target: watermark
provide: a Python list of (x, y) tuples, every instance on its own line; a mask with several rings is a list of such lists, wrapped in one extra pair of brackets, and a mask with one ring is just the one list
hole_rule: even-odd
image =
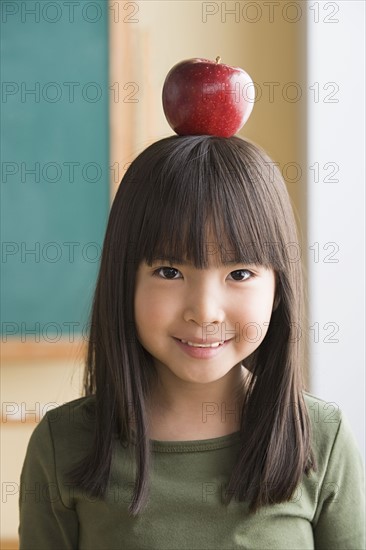
[[(229, 266), (236, 262), (243, 265), (256, 263), (255, 259), (259, 253), (263, 255), (273, 263), (277, 257), (285, 258), (288, 263), (296, 263), (300, 261), (302, 253), (301, 246), (298, 242), (293, 242), (283, 243), (275, 241), (266, 241), (259, 243), (251, 241), (247, 242), (236, 241), (234, 248), (228, 248), (226, 244), (214, 242), (204, 242), (204, 247), (205, 255), (212, 256), (219, 255), (223, 264)], [(239, 259), (237, 249), (240, 250), (241, 259)]]
[[(48, 183), (55, 184), (59, 182), (63, 183), (77, 183), (84, 182), (88, 183), (105, 182), (107, 178), (111, 180), (116, 184), (120, 183), (131, 163), (115, 162), (107, 167), (96, 162), (92, 161), (82, 163), (73, 159), (67, 161), (59, 162), (52, 160), (41, 162), (32, 162), (7, 160), (1, 162), (1, 178), (3, 183), (22, 184)], [(291, 161), (282, 163), (264, 160), (262, 165), (252, 161), (246, 162), (246, 168), (255, 180), (275, 183), (278, 172), (290, 184), (300, 183), (305, 176), (310, 183), (330, 184), (339, 183), (339, 176), (340, 167), (335, 161), (321, 162), (316, 161), (305, 169), (298, 161)], [(238, 178), (238, 172), (229, 170), (228, 174)]]
[[(95, 81), (84, 82), (72, 81), (51, 81), (47, 82), (33, 81), (2, 81), (1, 86), (1, 102), (4, 104), (17, 102), (23, 104), (55, 104), (64, 103), (71, 104), (83, 102), (93, 104), (107, 100), (114, 103), (128, 103), (137, 104), (140, 100), (141, 85), (134, 81), (124, 82), (115, 82), (109, 86)], [(201, 84), (201, 100), (205, 103), (213, 100), (225, 103), (239, 103), (244, 100), (248, 103), (257, 103), (264, 100), (266, 104), (274, 104), (280, 101), (293, 104), (303, 100), (316, 103), (335, 104), (340, 103), (340, 85), (334, 81), (321, 82), (317, 81), (306, 87), (295, 81), (283, 82), (278, 81), (252, 82), (245, 83), (235, 82), (229, 84), (208, 81)]]
[[(24, 401), (19, 402), (13, 401), (3, 401), (1, 407), (1, 420), (3, 424), (10, 423), (40, 423), (45, 416), (50, 424), (62, 421), (64, 423), (72, 424), (82, 422), (85, 424), (96, 422), (95, 412), (95, 408), (87, 406), (75, 408), (72, 402), (59, 403), (51, 401), (46, 403), (37, 402), (27, 403)], [(133, 424), (136, 422), (135, 411), (136, 406), (131, 402), (127, 402), (129, 424)]]
[[(106, 345), (106, 341), (101, 339), (101, 335), (99, 330), (93, 330), (93, 323), (89, 322), (84, 324), (78, 321), (65, 321), (61, 323), (57, 321), (42, 322), (37, 320), (32, 322), (7, 320), (1, 322), (1, 342), (4, 344), (15, 340), (24, 343), (30, 342), (35, 343), (52, 344), (56, 344), (61, 341), (64, 343), (80, 343), (85, 342), (95, 345)], [(125, 323), (124, 334), (124, 339), (126, 344), (135, 344), (139, 342), (137, 337), (135, 324), (132, 320)], [(108, 327), (108, 334), (111, 340), (121, 336), (114, 327)]]
[(339, 3), (335, 2), (295, 2), (273, 1), (260, 1), (234, 1), (218, 2), (206, 1), (201, 3), (201, 21), (205, 23), (221, 21), (221, 23), (250, 23), (250, 24), (262, 22), (269, 23), (274, 23), (281, 21), (291, 24), (297, 23), (306, 17), (308, 22), (334, 24), (339, 22), (339, 14), (340, 10)]
[[(52, 482), (31, 482), (3, 481), (1, 485), (1, 499), (4, 504), (14, 499), (21, 504), (29, 504), (34, 505), (47, 503), (51, 504), (60, 502), (62, 493), (62, 500), (84, 502), (97, 505), (102, 501), (107, 504), (112, 503), (131, 503), (136, 486), (135, 481), (127, 481), (123, 483), (112, 483), (108, 485), (105, 495), (102, 499), (91, 494), (74, 483), (65, 481), (60, 483)], [(202, 503), (209, 504), (220, 499), (223, 504), (228, 494), (228, 483), (220, 483), (202, 480), (196, 483), (195, 487), (201, 497)], [(340, 490), (339, 482), (326, 481), (322, 483), (310, 479), (305, 482), (307, 486), (312, 484), (312, 492), (315, 496), (317, 503), (321, 493), (323, 500), (338, 502)], [(294, 503), (299, 502), (302, 497), (304, 487), (301, 483), (295, 490), (289, 502)], [(232, 499), (239, 502), (240, 483), (232, 493)], [(266, 486), (267, 490), (276, 489), (276, 485), (268, 482), (260, 482), (260, 488)], [(252, 493), (258, 485), (248, 482), (248, 489)], [(271, 513), (273, 506), (262, 508), (262, 513)], [(243, 482), (243, 489), (247, 486)]]
[[(338, 175), (340, 170), (339, 164), (333, 161), (323, 162), (316, 161), (312, 164), (304, 167), (298, 161), (290, 161), (282, 164), (276, 161), (269, 161), (264, 160), (260, 163), (251, 160), (245, 163), (246, 169), (253, 181), (274, 183), (280, 174), (287, 183), (292, 184), (300, 182), (305, 178), (310, 183), (333, 183), (339, 183), (339, 179)], [(236, 170), (229, 170), (227, 174), (237, 178), (241, 174)]]
[(339, 18), (340, 7), (339, 3), (335, 2), (313, 2), (308, 4), (309, 14), (308, 20), (309, 22), (330, 24), (339, 23), (340, 19)]
[(328, 242), (322, 245), (318, 242), (316, 242), (311, 245), (307, 248), (311, 251), (309, 254), (309, 260), (311, 260), (311, 256), (314, 263), (339, 263), (339, 257), (336, 257), (340, 250), (339, 245), (335, 242)]
[(28, 403), (24, 402), (4, 401), (2, 404), (2, 423), (38, 423), (47, 415), (48, 420), (51, 424), (60, 421), (72, 424), (81, 421), (85, 424), (95, 422), (95, 411), (91, 408), (87, 407), (82, 407), (75, 412), (75, 408), (72, 406), (72, 402), (68, 402), (61, 404), (54, 402), (42, 403), (38, 402)]
[(42, 103), (53, 104), (65, 103), (72, 104), (76, 102), (85, 102), (89, 104), (93, 104), (107, 100), (114, 103), (139, 103), (139, 96), (140, 86), (138, 83), (131, 81), (123, 83), (117, 81), (110, 85), (106, 86), (94, 81), (85, 82), (71, 81), (66, 81), (62, 82), (54, 81), (45, 82), (35, 81), (31, 82), (27, 81), (3, 81), (1, 84), (1, 102), (5, 104), (17, 102), (23, 104), (27, 103), (38, 104)]
[(30, 405), (25, 402), (3, 401), (2, 404), (2, 423), (15, 422), (25, 423), (32, 422), (39, 423), (48, 411), (52, 410), (60, 406), (60, 404), (53, 402), (44, 403), (36, 402)]
[(233, 409), (232, 406), (228, 406), (225, 402), (218, 403), (216, 402), (202, 402), (202, 417), (201, 419), (203, 423), (206, 423), (214, 417), (216, 421), (218, 415), (221, 423), (227, 423), (227, 417), (229, 417), (229, 422), (231, 422), (233, 415), (237, 424), (240, 420), (240, 415), (241, 411), (240, 407), (238, 403), (235, 404)]
[(314, 423), (319, 423), (319, 421), (326, 423), (340, 423), (339, 411), (339, 407), (337, 403), (333, 402), (324, 403), (321, 409), (319, 402), (315, 401), (309, 407), (310, 411), (311, 411), (310, 415)]
[[(60, 421), (72, 424), (81, 420), (85, 423), (95, 422), (95, 410), (86, 406), (76, 410), (72, 402), (57, 403), (53, 401), (42, 403), (38, 401), (30, 403), (23, 401), (2, 401), (1, 420), (3, 424), (10, 423), (38, 423), (47, 415), (48, 420), (51, 424)], [(222, 423), (231, 422), (234, 418), (236, 423), (240, 422), (241, 409), (237, 401), (235, 405), (220, 402), (204, 401), (201, 406), (201, 422), (205, 424), (213, 421)], [(308, 406), (308, 411), (313, 423), (340, 423), (339, 406), (334, 402), (323, 403), (315, 402)], [(281, 416), (285, 415), (286, 420), (292, 422), (301, 422), (297, 402), (290, 402), (287, 407), (287, 412), (281, 411)], [(274, 410), (277, 405), (273, 402), (265, 402), (261, 411), (257, 411), (259, 419), (263, 418), (266, 410)], [(136, 422), (134, 402), (128, 402), (129, 423)]]
[[(241, 326), (239, 322), (235, 322), (235, 327), (227, 327), (225, 322), (219, 325), (208, 322), (203, 322), (202, 331), (202, 337), (203, 343), (216, 341), (223, 342), (233, 340), (233, 343), (239, 343), (243, 341), (254, 344), (262, 341), (268, 329), (270, 322), (266, 322), (260, 323), (253, 321)], [(289, 342), (296, 342), (301, 339), (302, 331), (300, 325), (297, 323), (290, 323), (290, 333)], [(271, 325), (272, 327), (275, 323), (273, 321)]]
[[(66, 183), (77, 183), (84, 182), (89, 183), (104, 182), (110, 175), (99, 163), (91, 162), (81, 163), (77, 161), (71, 160), (60, 163), (55, 161), (50, 161), (42, 163), (37, 161), (33, 163), (29, 162), (2, 161), (1, 166), (2, 183), (19, 183), (23, 184), (34, 183), (45, 183), (54, 184), (59, 182)], [(109, 169), (112, 174), (114, 174), (113, 165)]]
[[(58, 502), (64, 502), (64, 498), (71, 500), (75, 498), (82, 501), (88, 502), (92, 504), (97, 502), (100, 499), (91, 495), (81, 488), (74, 484), (63, 481), (61, 484), (54, 482), (41, 483), (36, 481), (32, 483), (22, 482), (4, 481), (1, 486), (2, 488), (2, 502), (7, 503), (13, 497), (19, 498), (19, 504), (30, 504), (35, 505), (45, 503), (52, 504)], [(63, 496), (61, 497), (61, 487)]]
[(330, 321), (323, 324), (316, 322), (308, 329), (310, 333), (310, 343), (323, 343), (330, 344), (339, 343), (340, 340), (337, 336), (339, 332), (340, 328), (339, 323), (332, 321)]
[[(255, 344), (262, 341), (266, 334), (269, 326), (280, 325), (281, 330), (288, 332), (287, 342), (296, 343), (302, 338), (305, 331), (313, 344), (320, 343), (335, 344), (340, 342), (339, 338), (340, 324), (334, 321), (323, 323), (316, 322), (305, 330), (299, 323), (295, 322), (288, 324), (272, 320), (259, 323), (255, 321), (248, 322), (241, 326), (237, 321), (234, 326), (227, 327), (225, 322), (218, 326), (210, 322), (203, 322), (201, 327), (202, 333), (202, 345), (214, 342), (222, 342), (230, 340), (236, 343), (244, 342)], [(89, 342), (90, 331), (92, 323), (83, 324), (77, 321), (65, 321), (61, 323), (56, 321), (43, 322), (39, 321), (30, 322), (6, 320), (1, 322), (1, 343), (6, 343), (15, 338), (23, 343), (29, 342), (53, 344), (61, 341), (71, 343), (77, 342), (81, 340)], [(125, 343), (135, 343), (139, 341), (136, 334), (135, 325), (131, 320), (125, 328)], [(108, 331), (112, 334), (114, 329), (112, 328)]]
[(90, 24), (95, 24), (108, 17), (111, 22), (118, 23), (135, 24), (139, 22), (140, 3), (136, 2), (122, 2), (118, 0), (112, 3), (106, 0), (100, 2), (83, 0), (79, 1), (36, 1), (28, 0), (24, 1), (4, 0), (1, 3), (1, 20), (3, 24), (14, 22), (20, 22), (24, 24), (44, 23), (54, 25), (59, 23), (63, 24), (67, 23), (72, 24), (83, 22)]
[[(103, 253), (102, 245), (94, 241), (87, 242), (73, 241), (50, 241), (46, 242), (36, 241), (2, 241), (1, 246), (1, 264), (35, 264), (39, 263), (56, 264), (60, 262), (72, 264), (82, 261), (88, 263), (99, 263)], [(265, 255), (272, 263), (279, 257), (284, 258), (289, 264), (302, 261), (303, 251), (301, 245), (297, 242), (282, 243), (274, 241), (265, 241), (259, 246), (253, 242), (239, 242), (235, 244), (241, 250), (242, 259), (237, 258), (237, 253), (235, 249), (230, 249), (224, 244), (212, 242), (204, 242), (205, 253), (209, 256), (220, 255), (223, 265), (231, 266), (235, 260), (239, 264), (245, 265), (253, 263), (258, 251)], [(338, 264), (340, 260), (340, 246), (334, 241), (323, 243), (317, 241), (308, 246), (308, 261), (326, 264)], [(111, 259), (114, 266), (121, 265), (124, 260), (126, 264), (133, 264), (137, 266), (140, 262), (136, 250), (137, 242), (128, 242), (124, 258), (120, 253)], [(181, 264), (180, 259), (166, 258), (161, 260), (177, 266)], [(161, 267), (173, 267), (173, 265), (165, 266), (162, 263)]]
[(29, 342), (53, 344), (61, 341), (69, 343), (79, 342), (80, 340), (89, 341), (89, 336), (92, 323), (83, 324), (77, 321), (65, 321), (61, 323), (55, 321), (51, 321), (43, 323), (39, 321), (28, 323), (24, 321), (19, 322), (9, 321), (2, 321), (1, 326), (1, 339), (2, 343), (6, 343), (15, 338), (23, 343)]
[(46, 183), (55, 184), (60, 182), (62, 184), (94, 183), (101, 182), (104, 184), (106, 180), (111, 180), (116, 184), (120, 183), (127, 170), (131, 163), (116, 162), (109, 166), (92, 161), (82, 163), (74, 159), (61, 162), (53, 160), (43, 162), (5, 161), (1, 162), (1, 179), (3, 184), (42, 184)]
[(93, 241), (84, 243), (76, 241), (71, 241), (61, 242), (53, 241), (41, 243), (40, 241), (30, 242), (3, 241), (1, 244), (1, 261), (3, 264), (10, 263), (19, 263), (23, 264), (28, 263), (48, 263), (53, 264), (61, 262), (73, 264), (81, 261), (94, 264), (100, 261), (102, 253), (102, 248), (101, 244)]
[[(335, 176), (337, 176), (339, 172), (340, 168), (339, 164), (333, 161), (329, 161), (324, 163), (320, 163), (316, 161), (310, 167), (309, 165), (309, 170), (312, 176), (309, 180), (315, 183), (339, 183), (339, 178)], [(289, 180), (291, 184), (291, 180)]]
[(105, 509), (105, 504), (114, 503), (112, 504), (123, 503), (128, 504), (132, 502), (134, 492), (136, 485), (134, 481), (129, 481), (121, 483), (112, 483), (107, 486), (105, 494), (102, 498), (92, 495), (84, 489), (74, 483), (63, 480), (59, 483), (53, 482), (42, 483), (37, 481), (33, 482), (25, 482), (3, 481), (1, 486), (2, 498), (2, 502), (5, 503), (16, 499), (20, 505), (27, 504), (34, 506), (38, 504), (51, 504), (60, 502), (64, 505), (65, 501), (73, 502), (77, 501), (97, 505), (102, 502)]
[(315, 103), (326, 103), (330, 104), (339, 103), (340, 86), (336, 81), (320, 82), (317, 81), (306, 87), (295, 81), (291, 81), (283, 83), (276, 81), (268, 81), (261, 83), (253, 81), (243, 84), (240, 82), (231, 82), (230, 84), (214, 82), (203, 82), (201, 92), (202, 102), (212, 101), (214, 99), (223, 103), (239, 103), (244, 100), (248, 103), (256, 103), (263, 100), (267, 104), (272, 104), (281, 101), (289, 103), (296, 103), (303, 99), (307, 101), (311, 100)]
[[(272, 320), (261, 324), (255, 321), (246, 323), (243, 327), (239, 323), (235, 323), (235, 328), (227, 328), (225, 322), (220, 325), (208, 322), (204, 322), (202, 326), (202, 337), (203, 343), (217, 341), (221, 342), (232, 339), (237, 343), (244, 341), (250, 343), (254, 343), (261, 342), (266, 334), (269, 326), (273, 327), (279, 324), (282, 330), (288, 329), (289, 334), (287, 342), (294, 343), (300, 341), (303, 336), (303, 328), (299, 323), (293, 322), (288, 325), (281, 322)], [(340, 325), (334, 321), (329, 321), (323, 324), (316, 322), (311, 326), (307, 328), (308, 336), (311, 343), (317, 343), (338, 344), (340, 340), (338, 336), (340, 329)]]
[[(202, 402), (201, 413), (201, 420), (204, 424), (213, 420), (222, 423), (231, 422), (235, 419), (236, 424), (240, 421), (241, 409), (237, 401), (234, 406), (225, 402), (214, 402), (208, 401)], [(309, 406), (308, 411), (313, 423), (340, 423), (339, 406), (334, 402), (329, 402), (320, 404), (316, 401)], [(281, 418), (285, 417), (285, 420), (292, 423), (301, 421), (301, 417), (298, 402), (290, 402), (287, 406), (286, 411), (281, 410)], [(264, 402), (261, 410), (258, 410), (256, 418), (251, 417), (251, 424), (253, 420), (257, 421), (265, 418), (267, 410), (275, 411), (278, 404), (274, 402)]]
[[(211, 504), (219, 499), (223, 504), (229, 495), (228, 489), (229, 485), (228, 483), (220, 483), (209, 481), (202, 482), (202, 488), (201, 495), (203, 503)], [(339, 500), (338, 496), (340, 487), (338, 482), (324, 482), (320, 484), (318, 481), (312, 480), (306, 480), (306, 485), (310, 484), (314, 486), (314, 493), (316, 496), (316, 501), (317, 503), (321, 489), (324, 500), (338, 502)], [(248, 487), (250, 494), (252, 494), (256, 488), (261, 488), (266, 487), (267, 491), (276, 489), (277, 485), (273, 483), (265, 482), (261, 482), (259, 487), (256, 483), (249, 483), (247, 484), (243, 482), (243, 486), (242, 491)], [(296, 503), (301, 500), (304, 487), (300, 484), (296, 488), (289, 501), (291, 503)], [(240, 482), (231, 493), (232, 500), (239, 502)], [(262, 514), (271, 514), (272, 506), (262, 508)]]

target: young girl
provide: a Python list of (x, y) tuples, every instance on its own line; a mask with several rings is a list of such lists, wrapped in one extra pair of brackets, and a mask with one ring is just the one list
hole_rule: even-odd
[(239, 137), (173, 136), (152, 144), (133, 161), (121, 183), (110, 213), (93, 304), (85, 381), (86, 396), (50, 411), (32, 433), (22, 471), (20, 498), (20, 549), (64, 549), (198, 550), (256, 549), (365, 549), (363, 463), (349, 424), (335, 403), (327, 403), (305, 391), (302, 376), (304, 343), (307, 325), (303, 315), (302, 268), (294, 247), (299, 248), (295, 222), (286, 186), (271, 160), (259, 147)]

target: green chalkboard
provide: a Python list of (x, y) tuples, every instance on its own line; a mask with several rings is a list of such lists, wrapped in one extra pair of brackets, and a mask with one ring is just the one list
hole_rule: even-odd
[(72, 338), (73, 333), (79, 335), (85, 330), (100, 261), (101, 250), (109, 209), (108, 46), (108, 1), (83, 2), (39, 2), (27, 1), (1, 1), (1, 276), (1, 330), (3, 343), (15, 338), (23, 342), (49, 341)]

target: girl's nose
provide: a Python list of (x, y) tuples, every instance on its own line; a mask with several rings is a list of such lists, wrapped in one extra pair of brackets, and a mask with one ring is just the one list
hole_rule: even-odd
[(222, 323), (225, 319), (225, 313), (222, 302), (218, 291), (211, 287), (209, 288), (204, 288), (203, 286), (199, 286), (187, 294), (185, 302), (183, 318), (187, 322), (194, 322), (201, 326), (208, 323)]

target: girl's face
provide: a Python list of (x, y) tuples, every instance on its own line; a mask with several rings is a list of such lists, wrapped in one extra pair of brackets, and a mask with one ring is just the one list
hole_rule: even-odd
[[(163, 366), (182, 381), (204, 383), (212, 382), (220, 379), (258, 348), (267, 332), (271, 316), (275, 294), (275, 272), (259, 266), (240, 264), (218, 264), (211, 261), (207, 269), (197, 269), (190, 263), (183, 264), (177, 263), (171, 264), (166, 260), (157, 260), (151, 267), (144, 262), (140, 264), (136, 274), (135, 309), (135, 321), (140, 343), (154, 357), (156, 369)], [(189, 342), (213, 347), (195, 347), (183, 342)]]

